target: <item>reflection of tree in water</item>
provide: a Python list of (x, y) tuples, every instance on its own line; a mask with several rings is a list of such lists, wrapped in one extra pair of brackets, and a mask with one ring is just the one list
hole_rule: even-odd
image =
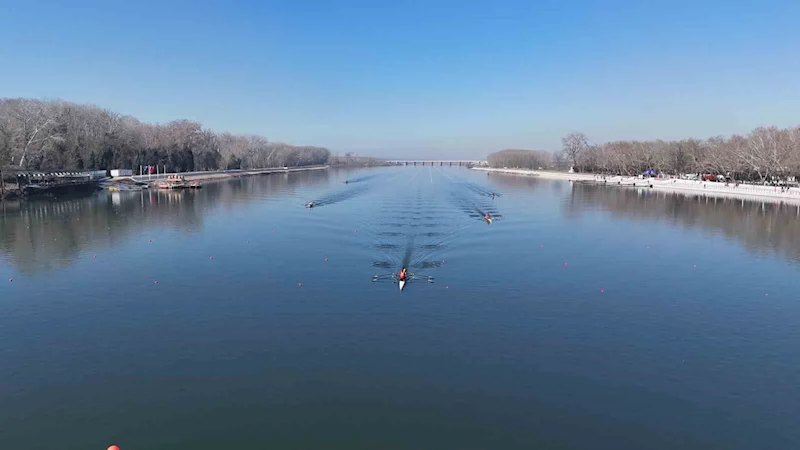
[(47, 272), (71, 264), (80, 252), (90, 248), (114, 247), (131, 235), (139, 234), (150, 228), (170, 228), (189, 233), (198, 231), (203, 225), (203, 217), (219, 207), (232, 208), (244, 204), (262, 200), (270, 196), (291, 193), (298, 184), (305, 185), (324, 182), (328, 180), (327, 170), (293, 174), (243, 178), (226, 181), (206, 183), (202, 190), (171, 191), (101, 192), (85, 196), (51, 200), (39, 200), (20, 202), (6, 202), (0, 208), (0, 250), (17, 270), (23, 273)]
[(295, 193), (298, 187), (306, 188), (314, 185), (330, 183), (330, 170), (314, 170), (289, 173), (281, 173), (262, 176), (248, 176), (204, 184), (204, 190), (218, 189), (226, 207), (244, 203), (250, 203), (256, 200), (261, 200)]
[(199, 211), (200, 196), (193, 192), (103, 192), (83, 197), (60, 200), (40, 200), (7, 204), (0, 225), (0, 248), (18, 271), (29, 273), (53, 270), (71, 263), (83, 248), (112, 246), (129, 235), (154, 226), (166, 226), (184, 230), (196, 229), (203, 223)]
[(725, 198), (717, 198), (679, 193), (574, 184), (570, 201), (566, 202), (567, 214), (574, 214), (593, 209), (602, 209), (614, 214), (630, 218), (648, 220), (666, 220), (684, 227), (698, 227), (723, 233), (727, 236), (739, 240), (748, 250), (757, 251), (769, 250), (793, 259), (800, 259), (800, 206), (775, 203)]
[(510, 176), (501, 174), (490, 177), (492, 184), (502, 187), (517, 189), (523, 188), (527, 191), (539, 189), (548, 189), (555, 193), (562, 193), (569, 185), (559, 180), (552, 180), (544, 179), (534, 176)]

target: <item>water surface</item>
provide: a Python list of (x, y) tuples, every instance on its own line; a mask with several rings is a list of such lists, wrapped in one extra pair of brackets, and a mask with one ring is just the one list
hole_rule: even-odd
[[(800, 211), (797, 207), (589, 186), (428, 166), (351, 171), (322, 171), (248, 178), (212, 183), (195, 192), (100, 193), (87, 197), (4, 204), (0, 233), (0, 448), (104, 449), (113, 442), (126, 449), (309, 448), (475, 448), (653, 448), (783, 449), (800, 447), (800, 360), (795, 356), (800, 344)], [(392, 282), (372, 282), (372, 277), (397, 271), (403, 265), (436, 281), (413, 280), (401, 294)], [(480, 218), (488, 211), (497, 219), (489, 226)], [(317, 200), (319, 208), (303, 208), (308, 200)]]

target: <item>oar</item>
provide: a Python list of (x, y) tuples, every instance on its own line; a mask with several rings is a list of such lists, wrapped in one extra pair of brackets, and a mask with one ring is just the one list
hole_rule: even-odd
[(427, 279), (428, 282), (433, 282), (434, 278), (435, 277), (422, 275), (417, 276), (412, 274), (411, 277), (411, 279)]
[(389, 274), (387, 275), (373, 275), (372, 280), (373, 282), (377, 281), (384, 280), (392, 279), (394, 275), (393, 274)]

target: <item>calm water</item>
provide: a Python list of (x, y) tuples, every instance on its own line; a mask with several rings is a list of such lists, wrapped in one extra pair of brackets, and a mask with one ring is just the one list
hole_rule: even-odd
[[(800, 212), (797, 207), (675, 196), (478, 173), (456, 168), (407, 167), (386, 169), (297, 173), (211, 183), (199, 192), (102, 193), (89, 197), (4, 205), (0, 235), (0, 449), (104, 449), (114, 442), (124, 449), (317, 448), (356, 449), (611, 448), (784, 449), (800, 447)], [(435, 276), (435, 282), (412, 281), (401, 294), (392, 282), (371, 282), (371, 277), (397, 271), (406, 260), (417, 275)], [(479, 216), (488, 210), (498, 219), (489, 226)], [(304, 209), (307, 200), (318, 200), (320, 208)]]

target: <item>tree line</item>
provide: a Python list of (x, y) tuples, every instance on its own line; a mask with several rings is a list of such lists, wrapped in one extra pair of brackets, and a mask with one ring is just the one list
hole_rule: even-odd
[(591, 144), (583, 133), (571, 133), (562, 139), (561, 159), (578, 171), (625, 175), (636, 175), (651, 169), (659, 173), (674, 175), (693, 173), (706, 173), (729, 176), (736, 180), (765, 181), (800, 176), (800, 127), (785, 128), (771, 127), (758, 127), (747, 135), (719, 136), (702, 140), (698, 139), (641, 141), (630, 140)]
[(709, 173), (717, 175), (725, 175), (737, 180), (766, 181), (800, 176), (800, 127), (783, 128), (773, 127), (759, 127), (746, 135), (720, 136), (703, 139), (687, 139), (671, 141), (659, 140), (646, 141), (628, 140), (611, 141), (599, 144), (591, 143), (585, 134), (579, 132), (571, 133), (563, 138), (561, 152), (551, 152), (531, 150), (505, 150), (489, 155), (488, 160), (491, 167), (500, 167), (564, 169), (571, 168), (577, 171), (619, 175), (637, 175), (651, 169), (658, 173), (672, 175)]
[(505, 167), (512, 168), (537, 169), (542, 168), (553, 168), (554, 162), (554, 156), (551, 152), (538, 150), (508, 149), (492, 153), (487, 157), (487, 161), (490, 167), (497, 168), (503, 168)]
[(178, 120), (163, 124), (152, 124), (91, 105), (84, 105), (61, 101), (48, 101), (20, 98), (0, 98), (0, 166), (12, 166), (24, 169), (45, 170), (73, 170), (127, 168), (136, 170), (139, 166), (156, 165), (171, 172), (180, 172), (198, 170), (241, 169), (326, 164), (330, 156), (329, 150), (321, 147), (301, 146), (270, 142), (265, 137), (254, 135), (240, 135), (213, 132), (195, 121)]
[(348, 152), (343, 155), (335, 154), (329, 157), (328, 163), (333, 166), (368, 166), (366, 167), (386, 165), (386, 161), (383, 159), (365, 156), (360, 156), (351, 152)]

